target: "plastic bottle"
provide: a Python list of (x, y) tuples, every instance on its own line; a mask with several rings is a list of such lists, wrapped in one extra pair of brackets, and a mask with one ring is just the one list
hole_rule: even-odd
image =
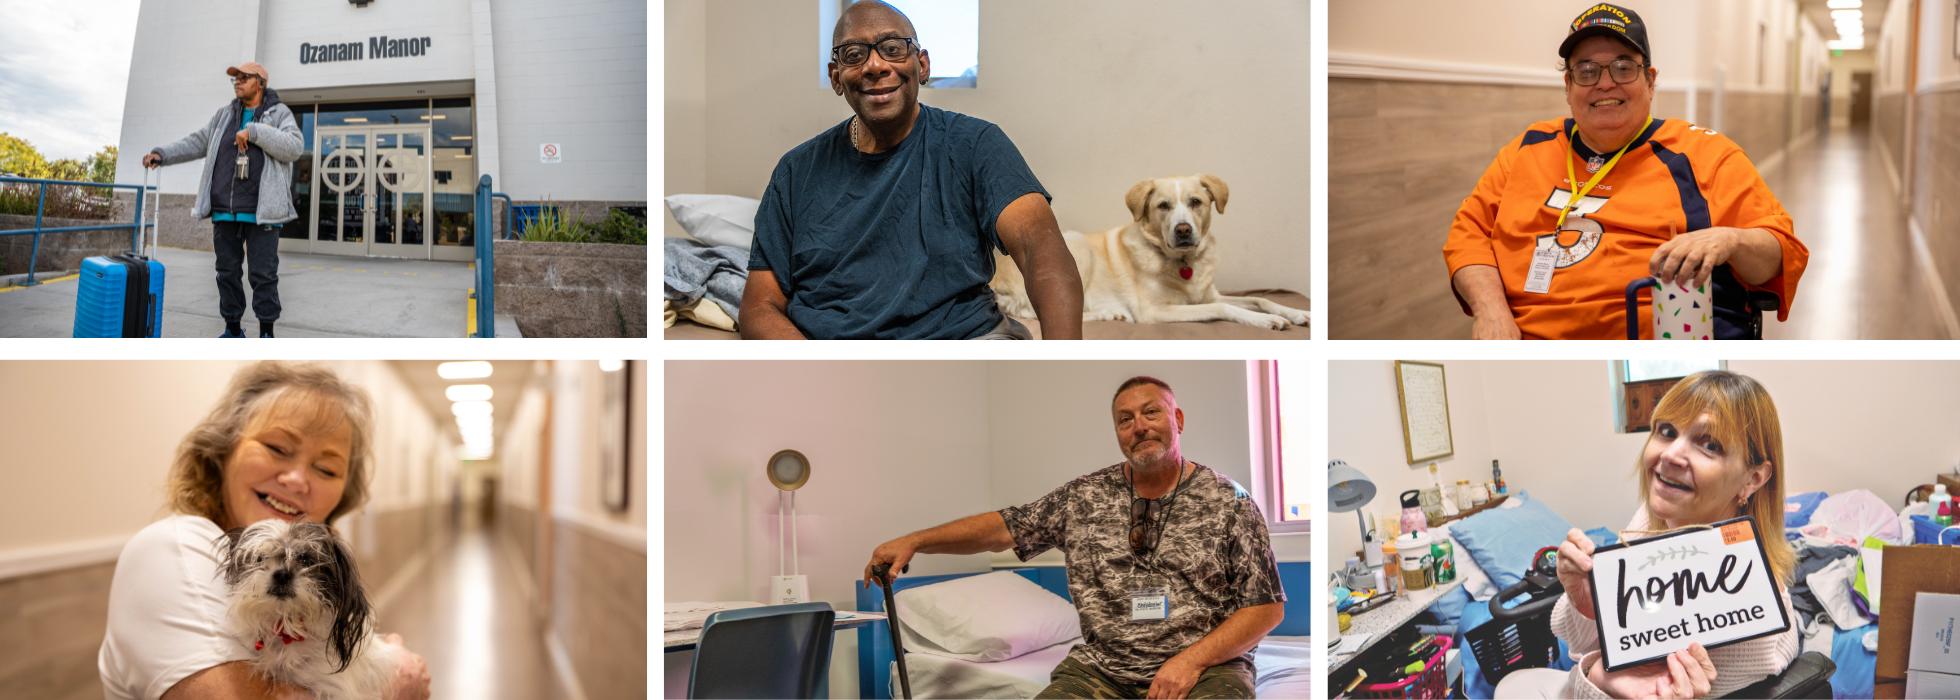
[(1942, 527), (1951, 527), (1954, 523), (1954, 518), (1948, 502), (1942, 502), (1939, 506), (1935, 520), (1938, 525)]
[(1944, 483), (1934, 485), (1934, 490), (1928, 500), (1929, 508), (1936, 513), (1941, 504), (1952, 504), (1952, 497), (1947, 490)]

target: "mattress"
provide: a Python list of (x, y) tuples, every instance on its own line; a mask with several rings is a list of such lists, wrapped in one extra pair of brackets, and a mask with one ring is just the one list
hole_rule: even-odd
[[(1048, 685), (1051, 672), (1082, 639), (1076, 638), (1005, 661), (981, 663), (916, 652), (906, 654), (913, 696), (920, 699), (933, 698), (1021, 699), (1032, 698)], [(1311, 642), (1277, 641), (1270, 639), (1258, 645), (1255, 655), (1256, 694), (1268, 698), (1300, 698), (1315, 697), (1311, 683)], [(891, 688), (900, 688), (893, 663)]]
[[(1310, 329), (1302, 326), (1291, 326), (1284, 332), (1230, 322), (1138, 324), (1112, 321), (1098, 321), (1083, 323), (1083, 338), (1088, 339), (1162, 339), (1166, 340), (1197, 339), (1303, 340), (1311, 338)], [(664, 338), (670, 340), (739, 340), (739, 334), (708, 327), (686, 320), (680, 320), (664, 330)], [(1220, 292), (1225, 295), (1262, 297), (1297, 309), (1308, 310), (1309, 300), (1301, 293), (1280, 289), (1256, 289), (1242, 291)], [(1034, 319), (1021, 319), (1035, 334), (1039, 339), (1039, 322)]]

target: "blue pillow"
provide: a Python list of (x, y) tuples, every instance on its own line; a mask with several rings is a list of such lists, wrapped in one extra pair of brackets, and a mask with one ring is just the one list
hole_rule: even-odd
[(1618, 535), (1612, 531), (1604, 527), (1592, 528), (1584, 532), (1592, 541), (1596, 549), (1597, 548), (1616, 544), (1620, 541)]
[(1549, 507), (1534, 499), (1525, 499), (1520, 507), (1491, 509), (1456, 522), (1451, 527), (1451, 533), (1486, 573), (1500, 590), (1520, 582), (1527, 571), (1535, 554), (1542, 547), (1555, 546), (1564, 541), (1572, 525)]

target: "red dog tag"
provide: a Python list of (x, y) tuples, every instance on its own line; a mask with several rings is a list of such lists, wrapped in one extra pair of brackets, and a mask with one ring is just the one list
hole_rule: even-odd
[(1181, 278), (1187, 280), (1191, 279), (1193, 275), (1193, 271), (1191, 267), (1182, 267), (1180, 270), (1180, 274)]

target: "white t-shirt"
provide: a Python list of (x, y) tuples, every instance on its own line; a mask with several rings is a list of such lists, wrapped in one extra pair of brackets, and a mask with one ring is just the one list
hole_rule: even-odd
[(180, 681), (201, 670), (254, 656), (251, 648), (225, 631), (228, 587), (219, 575), (220, 550), (215, 543), (223, 534), (214, 522), (200, 516), (174, 515), (147, 526), (128, 542), (118, 560), (111, 589), (107, 631), (98, 656), (98, 668), (108, 700), (155, 700)]

